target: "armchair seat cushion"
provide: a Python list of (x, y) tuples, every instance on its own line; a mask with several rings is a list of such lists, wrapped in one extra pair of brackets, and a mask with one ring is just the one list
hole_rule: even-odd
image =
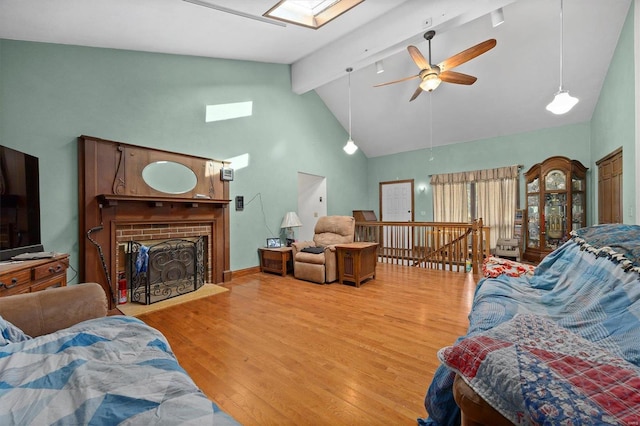
[(320, 253), (311, 253), (302, 251), (295, 254), (295, 262), (301, 262), (311, 264), (316, 264), (320, 265), (325, 264), (325, 258), (324, 251)]

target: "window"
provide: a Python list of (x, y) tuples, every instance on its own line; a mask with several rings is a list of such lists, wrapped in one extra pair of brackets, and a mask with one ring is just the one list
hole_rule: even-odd
[(262, 16), (274, 19), (310, 28), (317, 29), (321, 27), (359, 4), (365, 0), (281, 0)]

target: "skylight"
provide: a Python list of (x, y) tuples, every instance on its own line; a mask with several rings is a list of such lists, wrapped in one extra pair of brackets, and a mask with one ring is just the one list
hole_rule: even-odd
[(365, 0), (281, 0), (262, 16), (274, 19), (306, 27), (314, 29), (317, 29), (331, 21), (359, 4)]

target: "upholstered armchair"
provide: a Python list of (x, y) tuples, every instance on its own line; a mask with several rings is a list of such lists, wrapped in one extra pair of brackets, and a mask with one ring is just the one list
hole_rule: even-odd
[[(355, 226), (355, 219), (350, 216), (325, 216), (319, 218), (314, 229), (313, 241), (293, 242), (294, 276), (299, 279), (320, 283), (329, 283), (335, 281), (338, 277), (336, 252), (335, 245), (354, 242)], [(317, 253), (302, 250), (306, 248), (316, 249)]]

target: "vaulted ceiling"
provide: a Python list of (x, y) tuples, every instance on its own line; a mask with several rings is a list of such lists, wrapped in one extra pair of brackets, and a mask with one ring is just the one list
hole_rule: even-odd
[[(631, 0), (564, 0), (564, 39), (563, 86), (581, 101), (567, 115), (555, 116), (544, 109), (560, 85), (560, 0), (368, 0), (317, 30), (289, 24), (282, 26), (256, 19), (275, 4), (275, 0), (42, 0), (0, 0), (0, 38), (289, 64), (292, 69), (292, 90), (299, 94), (315, 90), (344, 127), (348, 129), (348, 89), (346, 68), (353, 67), (351, 78), (353, 138), (364, 153), (370, 157), (590, 121), (627, 14)], [(437, 31), (432, 41), (432, 62), (437, 63), (484, 40), (495, 38), (498, 46), (488, 52), (458, 67), (456, 71), (477, 76), (477, 82), (470, 86), (443, 83), (433, 93), (423, 93), (413, 102), (408, 101), (419, 83), (416, 79), (374, 89), (375, 84), (416, 75), (419, 71), (406, 50), (407, 45), (414, 45), (428, 58), (428, 45), (423, 36), (428, 29)], [(505, 23), (493, 28), (489, 13), (499, 8), (503, 9)], [(383, 60), (384, 72), (377, 74), (374, 63)]]

